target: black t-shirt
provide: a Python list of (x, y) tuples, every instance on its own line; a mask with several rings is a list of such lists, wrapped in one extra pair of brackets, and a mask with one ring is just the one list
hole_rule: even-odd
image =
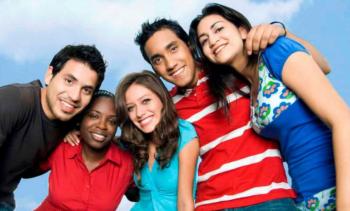
[(14, 199), (13, 192), (16, 188), (22, 177), (29, 177), (37, 175), (39, 172), (33, 171), (40, 161), (45, 160), (57, 145), (71, 127), (72, 123), (68, 122), (52, 121), (47, 118), (42, 109), (40, 100), (41, 92), (41, 85), (39, 80), (26, 84), (13, 84), (0, 87), (0, 202), (5, 202), (14, 206)]

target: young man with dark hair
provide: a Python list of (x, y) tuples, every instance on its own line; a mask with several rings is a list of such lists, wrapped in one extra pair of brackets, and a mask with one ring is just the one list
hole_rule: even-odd
[(0, 127), (0, 210), (12, 210), (15, 208), (14, 191), (22, 178), (35, 176), (38, 173), (34, 170), (41, 160), (45, 160), (64, 136), (73, 127), (73, 118), (87, 106), (95, 90), (99, 88), (104, 78), (106, 66), (105, 62), (100, 52), (94, 46), (82, 45), (68, 45), (56, 54), (52, 60), (45, 76), (45, 81), (46, 87), (42, 88), (39, 80), (26, 84), (12, 84), (0, 87), (0, 114), (1, 118)]

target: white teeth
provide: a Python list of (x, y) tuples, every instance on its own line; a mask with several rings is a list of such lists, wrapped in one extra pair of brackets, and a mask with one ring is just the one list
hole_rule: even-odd
[(226, 46), (225, 45), (221, 45), (221, 46), (217, 48), (214, 52), (215, 55), (219, 53), (221, 50), (222, 49)]
[(71, 105), (64, 101), (61, 102), (67, 107), (73, 108), (75, 107)]
[(140, 125), (143, 126), (147, 125), (152, 119), (151, 115), (150, 117), (147, 117), (141, 120), (140, 121)]
[(98, 141), (104, 141), (104, 139), (107, 138), (103, 135), (98, 134), (96, 133), (92, 133), (93, 138)]
[(172, 74), (173, 76), (177, 76), (179, 74), (183, 72), (184, 68), (185, 67), (183, 67), (179, 69)]

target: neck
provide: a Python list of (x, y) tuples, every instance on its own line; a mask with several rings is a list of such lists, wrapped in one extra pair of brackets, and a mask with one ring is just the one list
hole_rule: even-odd
[(256, 64), (249, 64), (249, 57), (246, 53), (245, 51), (241, 53), (243, 54), (238, 55), (236, 59), (229, 65), (234, 69), (240, 74), (248, 80), (250, 84), (252, 84), (258, 79), (257, 76)]
[(104, 149), (99, 150), (95, 150), (83, 143), (82, 144), (82, 157), (85, 163), (87, 162), (90, 163), (98, 163), (103, 160), (107, 152), (108, 148), (109, 147), (105, 147)]

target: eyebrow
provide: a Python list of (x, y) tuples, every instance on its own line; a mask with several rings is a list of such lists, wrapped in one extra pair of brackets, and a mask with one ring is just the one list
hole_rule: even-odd
[[(176, 45), (177, 42), (175, 41), (173, 41), (171, 42), (165, 46), (165, 49), (168, 50), (173, 46)], [(150, 57), (150, 61), (151, 61), (155, 58), (160, 57), (162, 56), (160, 54), (156, 54)]]
[(166, 44), (166, 47), (167, 51), (169, 49), (173, 46), (177, 44), (177, 42), (175, 41), (170, 42), (167, 46)]
[[(146, 95), (143, 95), (135, 100), (139, 101), (146, 97), (149, 97), (149, 94), (144, 94)], [(133, 103), (129, 103), (125, 102), (126, 105), (135, 104)]]
[[(213, 23), (210, 27), (211, 31), (215, 26), (215, 25), (221, 22), (224, 22), (220, 20), (218, 21)], [(207, 35), (203, 33), (197, 37), (199, 38), (198, 39), (202, 38), (200, 37)]]
[[(69, 73), (65, 75), (74, 81), (78, 81), (78, 80), (73, 74)], [(91, 85), (84, 85), (83, 88), (88, 88), (94, 90), (95, 88), (95, 86)]]

